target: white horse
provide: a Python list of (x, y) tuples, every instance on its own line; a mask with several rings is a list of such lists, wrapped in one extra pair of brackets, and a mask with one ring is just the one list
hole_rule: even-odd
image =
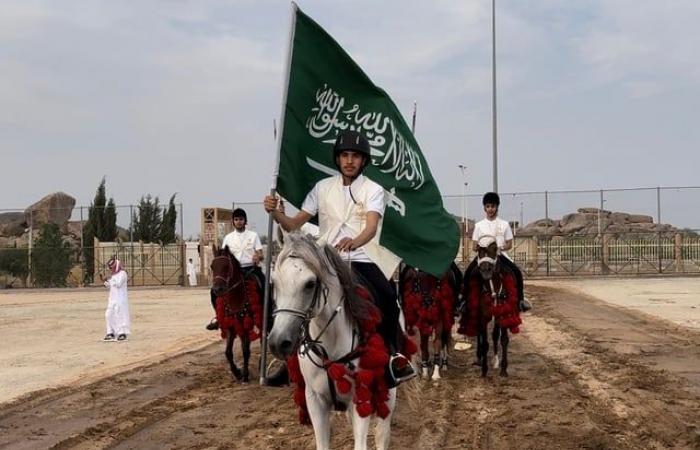
[[(341, 394), (334, 386), (322, 361), (341, 361), (349, 367), (357, 367), (360, 356), (354, 352), (358, 344), (360, 333), (358, 322), (366, 313), (366, 302), (357, 300), (354, 295), (354, 283), (348, 264), (342, 260), (334, 248), (328, 245), (319, 246), (311, 236), (290, 234), (285, 237), (285, 245), (277, 260), (274, 281), (276, 300), (275, 320), (268, 340), (272, 353), (279, 358), (286, 358), (298, 351), (300, 369), (304, 379), (306, 404), (314, 430), (317, 449), (328, 449), (330, 445), (330, 413), (340, 405), (345, 406), (353, 431), (355, 450), (366, 450), (370, 417), (360, 417), (353, 403), (354, 383), (349, 393)], [(387, 449), (389, 445), (391, 416), (396, 404), (396, 388), (391, 388), (387, 404), (390, 413), (384, 420), (377, 416), (375, 441), (377, 449)]]

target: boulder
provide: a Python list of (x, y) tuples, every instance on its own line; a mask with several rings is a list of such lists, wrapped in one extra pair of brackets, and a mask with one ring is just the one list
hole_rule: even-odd
[(597, 228), (598, 215), (591, 213), (575, 213), (571, 214), (568, 214), (563, 217), (561, 223), (561, 232), (564, 234), (573, 234), (588, 228), (594, 223)]
[(57, 192), (48, 195), (26, 209), (24, 213), (25, 222), (29, 224), (31, 216), (31, 222), (35, 228), (47, 223), (54, 223), (62, 227), (67, 223), (72, 213), (76, 200), (71, 196), (62, 192)]
[(612, 222), (616, 224), (623, 224), (629, 221), (630, 214), (621, 212), (612, 212), (609, 217)]
[(599, 208), (593, 207), (584, 207), (582, 208), (578, 208), (577, 211), (578, 213), (591, 214), (595, 214), (597, 215), (599, 211), (600, 210), (601, 215), (607, 215), (611, 214), (611, 211), (605, 210), (601, 210)]
[(22, 235), (24, 232), (26, 227), (24, 213), (22, 212), (8, 212), (4, 213), (0, 213), (0, 236), (12, 236), (16, 237)]
[(630, 214), (628, 220), (631, 223), (653, 223), (653, 219), (652, 217), (648, 215)]

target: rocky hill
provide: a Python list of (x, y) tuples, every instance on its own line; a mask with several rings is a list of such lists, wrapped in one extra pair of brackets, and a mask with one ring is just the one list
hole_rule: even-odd
[(593, 235), (601, 231), (605, 234), (642, 234), (673, 233), (683, 231), (671, 225), (654, 223), (653, 216), (608, 211), (595, 208), (579, 208), (577, 212), (564, 215), (560, 220), (552, 219), (541, 219), (528, 224), (516, 231), (519, 236), (559, 235)]
[(74, 223), (69, 221), (76, 203), (75, 198), (63, 192), (57, 192), (48, 195), (28, 207), (22, 212), (14, 212), (0, 213), (0, 248), (20, 248), (28, 246), (30, 224), (33, 228), (33, 232), (38, 233), (44, 223), (56, 223), (60, 228), (65, 240), (74, 245), (79, 245), (80, 239), (80, 225), (78, 221), (76, 226), (70, 226)]

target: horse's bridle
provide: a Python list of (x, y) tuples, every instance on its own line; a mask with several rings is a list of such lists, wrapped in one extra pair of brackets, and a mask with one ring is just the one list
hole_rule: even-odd
[[(272, 315), (274, 317), (280, 314), (286, 314), (303, 319), (300, 325), (301, 333), (298, 343), (307, 350), (300, 352), (300, 354), (309, 356), (309, 360), (315, 365), (320, 368), (325, 368), (324, 363), (318, 363), (310, 357), (309, 352), (313, 352), (323, 359), (327, 359), (328, 355), (320, 340), (322, 336), (339, 313), (343, 307), (342, 303), (344, 296), (339, 304), (334, 310), (328, 321), (317, 336), (313, 338), (309, 329), (309, 325), (312, 319), (316, 316), (315, 311), (322, 296), (323, 299), (323, 306), (327, 306), (328, 300), (329, 290), (327, 286), (323, 285), (318, 277), (316, 277), (313, 297), (309, 306), (304, 310), (293, 308), (276, 308)], [(353, 341), (352, 346), (354, 349), (354, 337), (355, 333), (353, 331)]]
[(233, 264), (229, 256), (222, 255), (214, 258), (212, 262), (218, 259), (226, 259), (228, 266), (228, 272), (226, 277), (219, 275), (213, 276), (213, 281), (219, 279), (223, 280), (227, 287), (223, 294), (227, 293), (231, 291), (243, 283), (244, 277), (242, 271), (240, 274), (240, 279), (235, 283), (229, 286), (229, 284), (233, 275)]

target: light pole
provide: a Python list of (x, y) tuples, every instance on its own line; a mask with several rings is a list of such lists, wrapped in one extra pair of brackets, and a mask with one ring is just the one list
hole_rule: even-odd
[(497, 119), (496, 70), (496, 27), (495, 4), (496, 0), (492, 0), (492, 116), (492, 120), (493, 134), (492, 138), (493, 148), (493, 192), (498, 192), (498, 170), (497, 147)]
[(463, 239), (462, 260), (466, 262), (467, 254), (466, 255), (467, 248), (468, 223), (467, 216), (467, 189), (468, 183), (466, 180), (466, 172), (467, 166), (462, 164), (457, 165), (461, 171), (463, 184), (462, 201), (462, 219)]

